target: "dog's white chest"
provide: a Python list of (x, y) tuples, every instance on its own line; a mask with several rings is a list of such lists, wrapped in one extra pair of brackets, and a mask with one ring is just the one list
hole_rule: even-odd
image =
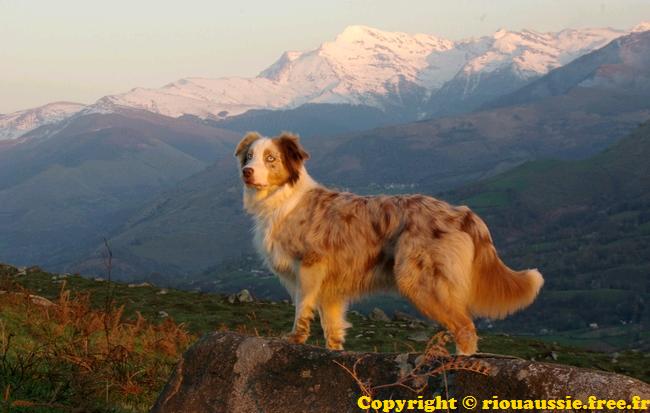
[(255, 227), (254, 240), (254, 245), (258, 252), (265, 260), (270, 269), (280, 276), (288, 276), (293, 274), (294, 263), (294, 259), (288, 254), (284, 250), (273, 236), (274, 230), (273, 222), (258, 222)]

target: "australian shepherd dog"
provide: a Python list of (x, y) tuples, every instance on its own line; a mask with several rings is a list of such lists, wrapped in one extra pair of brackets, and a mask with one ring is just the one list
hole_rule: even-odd
[(501, 318), (527, 306), (534, 300), (543, 283), (543, 276), (535, 269), (515, 271), (507, 267), (498, 256), (485, 223), (467, 207), (450, 205), (440, 200), (425, 195), (362, 196), (321, 187), (307, 172), (304, 163), (309, 157), (296, 136), (286, 133), (274, 138), (265, 138), (256, 133), (247, 133), (235, 150), (244, 186), (243, 201), (245, 210), (254, 217), (254, 244), (270, 269), (277, 275), (292, 297), (295, 305), (294, 326), (288, 337), (294, 344), (307, 341), (315, 309), (319, 312), (327, 347), (342, 350), (346, 331), (350, 325), (344, 317), (350, 301), (375, 292), (396, 291), (407, 298), (423, 315), (440, 323), (454, 335), (457, 354), (469, 355), (477, 352), (477, 338), (472, 316)]

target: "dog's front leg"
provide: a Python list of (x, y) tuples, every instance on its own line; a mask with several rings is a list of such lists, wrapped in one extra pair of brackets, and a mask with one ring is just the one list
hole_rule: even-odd
[(339, 297), (321, 297), (319, 310), (321, 323), (325, 337), (327, 348), (333, 350), (343, 350), (343, 345), (345, 341), (345, 330), (351, 326), (345, 319), (345, 313), (347, 306), (346, 301)]
[(301, 265), (297, 279), (294, 297), (295, 312), (294, 325), (291, 332), (288, 336), (289, 341), (300, 344), (304, 343), (309, 336), (311, 323), (315, 309), (317, 305), (320, 290), (324, 277), (324, 271), (318, 264), (309, 266)]

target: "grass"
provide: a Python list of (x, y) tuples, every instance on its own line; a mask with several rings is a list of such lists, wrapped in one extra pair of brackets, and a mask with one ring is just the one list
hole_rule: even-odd
[(104, 306), (92, 306), (89, 293), (69, 291), (62, 283), (57, 299), (51, 301), (34, 295), (8, 277), (3, 277), (0, 290), (4, 291), (0, 305), (0, 389), (2, 393), (0, 412), (35, 411), (39, 412), (92, 411), (130, 412), (147, 410), (183, 351), (196, 337), (187, 333), (183, 325), (167, 320), (157, 323), (150, 322), (137, 313), (131, 317), (124, 316), (124, 306), (108, 300)]
[[(249, 303), (230, 303), (225, 295), (157, 288), (151, 285), (131, 285), (92, 280), (75, 275), (61, 276), (33, 268), (18, 276), (18, 269), (0, 265), (0, 290), (5, 291), (0, 302), (0, 411), (51, 412), (76, 410), (103, 412), (146, 412), (162, 388), (173, 366), (185, 349), (201, 335), (209, 331), (228, 329), (254, 335), (278, 336), (290, 330), (294, 308), (288, 303), (257, 300)], [(547, 336), (543, 339), (481, 332), (480, 351), (618, 372), (648, 381), (650, 377), (647, 355), (634, 351), (626, 351), (614, 354), (587, 350), (562, 343), (562, 337)], [(440, 329), (421, 323), (373, 321), (353, 312), (349, 318), (353, 325), (348, 334), (347, 350), (358, 351), (410, 352), (423, 350), (426, 342), (420, 338), (434, 335)], [(310, 344), (323, 345), (322, 332), (315, 322)], [(38, 304), (28, 294), (35, 294), (51, 301), (51, 305)], [(585, 338), (597, 333), (584, 331)]]

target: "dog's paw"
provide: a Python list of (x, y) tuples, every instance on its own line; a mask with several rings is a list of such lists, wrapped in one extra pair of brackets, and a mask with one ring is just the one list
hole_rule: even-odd
[(292, 332), (287, 334), (286, 334), (282, 337), (289, 342), (295, 344), (303, 344), (307, 341), (308, 335), (299, 333)]
[(327, 339), (326, 344), (327, 349), (339, 351), (344, 350), (343, 344), (343, 340), (337, 339)]
[(331, 350), (340, 351), (344, 350), (344, 348), (342, 344), (341, 343), (331, 344), (328, 343), (327, 345), (327, 349)]

